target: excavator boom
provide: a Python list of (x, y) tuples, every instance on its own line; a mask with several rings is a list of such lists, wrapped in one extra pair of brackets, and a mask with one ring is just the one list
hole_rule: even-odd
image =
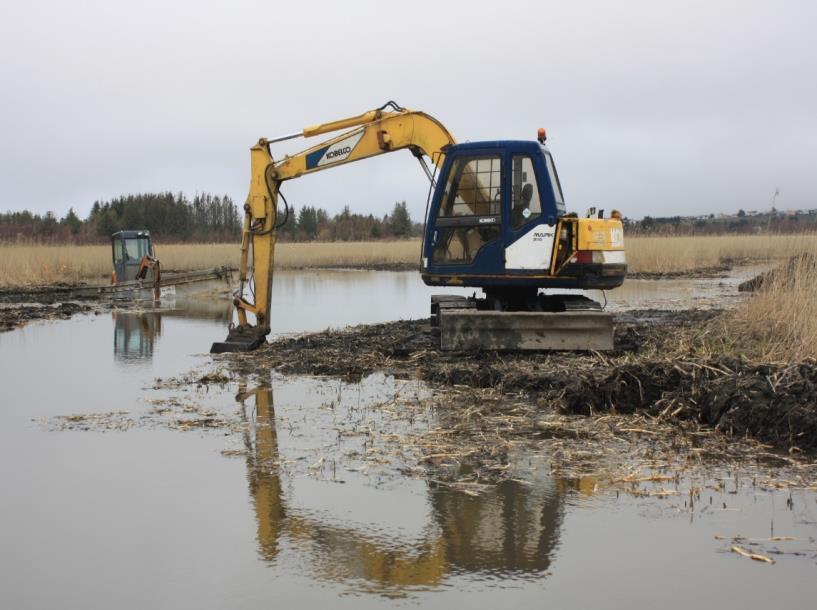
[[(406, 148), (420, 159), (426, 169), (423, 155), (436, 164), (442, 163), (442, 150), (456, 142), (447, 129), (434, 118), (422, 112), (407, 110), (390, 101), (382, 107), (356, 116), (306, 127), (300, 132), (274, 139), (261, 139), (251, 150), (251, 178), (248, 198), (244, 206), (245, 215), (243, 228), (239, 272), (239, 288), (234, 299), (238, 320), (238, 326), (231, 326), (227, 339), (212, 345), (211, 353), (253, 350), (262, 344), (270, 330), (269, 316), (278, 204), (281, 183), (301, 176)], [(300, 137), (310, 137), (342, 130), (348, 130), (333, 138), (276, 162), (270, 152), (269, 143)], [(246, 288), (252, 283), (254, 300), (246, 300)], [(252, 326), (247, 317), (248, 312), (255, 316), (257, 322)]]

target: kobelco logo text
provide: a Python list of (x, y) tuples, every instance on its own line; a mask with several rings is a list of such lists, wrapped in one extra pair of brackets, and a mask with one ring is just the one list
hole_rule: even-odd
[(352, 149), (349, 145), (345, 147), (340, 149), (333, 150), (326, 153), (326, 158), (329, 159), (333, 158), (337, 156), (346, 154), (350, 154)]
[(339, 163), (347, 160), (354, 150), (363, 136), (363, 131), (361, 131), (336, 142), (327, 148), (316, 151), (307, 155), (307, 168), (309, 169), (335, 163)]

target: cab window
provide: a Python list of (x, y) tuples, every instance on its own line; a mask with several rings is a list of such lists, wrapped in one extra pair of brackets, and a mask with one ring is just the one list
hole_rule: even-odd
[(454, 161), (443, 194), (439, 217), (461, 216), (482, 216), (499, 215), (501, 207), (501, 156), (464, 157)]
[(432, 261), (437, 264), (471, 264), (479, 250), (486, 244), (500, 237), (500, 225), (483, 226), (473, 225), (474, 226), (441, 227), (437, 230), (432, 255)]
[(561, 213), (565, 212), (565, 207), (563, 195), (558, 177), (552, 157), (549, 152), (545, 152), (545, 157), (549, 178), (553, 189), (557, 210)]
[(130, 262), (137, 261), (135, 262), (141, 261), (142, 257), (149, 254), (149, 241), (145, 238), (129, 238), (124, 240), (125, 244), (125, 260)]
[(113, 247), (113, 256), (115, 264), (120, 264), (123, 259), (123, 242), (119, 239), (115, 239)]
[(457, 158), (453, 161), (442, 196), (433, 238), (432, 262), (439, 264), (470, 264), (484, 245), (500, 237), (502, 194), (501, 188), (503, 175), (501, 155), (475, 155)]
[(514, 155), (512, 159), (512, 168), (511, 225), (513, 229), (517, 229), (541, 215), (542, 209), (538, 186), (532, 160), (528, 155)]

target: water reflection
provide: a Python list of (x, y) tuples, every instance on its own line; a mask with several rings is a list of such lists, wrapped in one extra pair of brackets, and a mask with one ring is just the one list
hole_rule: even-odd
[(156, 313), (136, 313), (130, 312), (112, 311), (112, 317), (115, 323), (114, 334), (114, 355), (116, 360), (126, 364), (135, 361), (151, 360), (153, 356), (154, 343), (161, 334), (161, 315)]
[[(563, 498), (572, 484), (555, 481), (550, 475), (544, 475), (527, 483), (505, 482), (478, 496), (470, 496), (449, 488), (428, 484), (426, 492), (431, 509), (429, 519), (419, 536), (386, 535), (360, 527), (339, 525), (310, 510), (296, 507), (287, 498), (278, 468), (281, 461), (271, 385), (263, 384), (249, 390), (243, 382), (236, 397), (247, 425), (244, 434), (248, 483), (257, 523), (257, 539), (260, 557), (265, 561), (275, 562), (284, 549), (298, 548), (305, 555), (316, 579), (357, 584), (364, 590), (384, 594), (400, 593), (404, 589), (435, 588), (449, 575), (466, 572), (488, 579), (498, 575), (540, 578), (548, 572), (558, 543), (563, 516)], [(346, 493), (356, 493), (347, 485)]]
[(153, 360), (154, 348), (162, 334), (162, 317), (210, 321), (222, 324), (226, 327), (231, 318), (232, 313), (230, 301), (222, 298), (213, 299), (194, 299), (165, 303), (161, 305), (133, 311), (123, 310), (112, 310), (112, 317), (114, 324), (114, 339), (113, 343), (115, 360), (125, 365)]

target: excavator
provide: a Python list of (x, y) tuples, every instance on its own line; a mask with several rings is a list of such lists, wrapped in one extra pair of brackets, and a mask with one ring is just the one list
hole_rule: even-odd
[[(627, 270), (620, 212), (613, 210), (608, 218), (592, 207), (583, 218), (568, 212), (553, 158), (546, 145), (546, 131), (540, 128), (534, 141), (505, 140), (458, 143), (442, 123), (424, 112), (406, 109), (392, 101), (356, 116), (310, 126), (297, 132), (271, 139), (262, 138), (251, 149), (251, 177), (242, 232), (239, 285), (233, 301), (238, 323), (231, 323), (226, 341), (212, 344), (211, 353), (255, 350), (270, 332), (270, 309), (276, 232), (287, 219), (289, 207), (280, 187), (285, 181), (406, 148), (417, 158), (430, 183), (419, 265), (423, 281), (430, 286), (472, 287), (483, 291), (481, 296), (437, 295), (431, 297), (431, 323), (443, 350), (604, 350), (613, 348), (612, 316), (597, 302), (577, 293), (545, 294), (542, 289), (613, 289), (623, 284)], [(339, 135), (276, 162), (269, 148), (274, 143), (301, 137), (307, 138), (344, 130)], [(284, 201), (284, 220), (278, 220), (278, 197)]]

